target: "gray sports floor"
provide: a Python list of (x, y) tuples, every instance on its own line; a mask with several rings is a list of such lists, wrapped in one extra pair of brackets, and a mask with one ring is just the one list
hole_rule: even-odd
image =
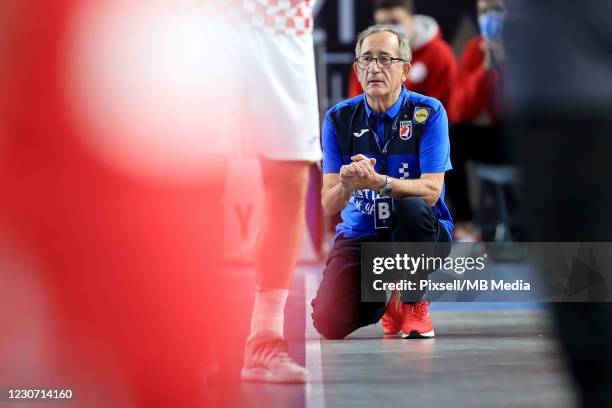
[(230, 405), (277, 407), (413, 407), (576, 407), (574, 392), (556, 344), (546, 309), (540, 305), (477, 303), (433, 303), (431, 310), (437, 336), (433, 339), (405, 340), (395, 336), (384, 337), (380, 324), (361, 329), (345, 339), (330, 341), (321, 339), (311, 326), (309, 301), (317, 289), (321, 266), (299, 268), (290, 305), (294, 311), (288, 314), (290, 320), (298, 320), (295, 313), (300, 306), (303, 310), (301, 330), (306, 329), (306, 339), (289, 335), (290, 351), (298, 361), (305, 362), (314, 377), (310, 385), (228, 384), (216, 387), (215, 401)]
[(575, 407), (573, 390), (562, 362), (546, 310), (538, 305), (477, 303), (451, 304), (433, 304), (431, 311), (437, 335), (436, 339), (404, 340), (397, 336), (383, 336), (380, 324), (363, 328), (342, 341), (327, 341), (319, 338), (307, 323), (306, 363), (315, 375), (315, 380), (306, 394), (308, 406), (349, 407), (398, 406), (435, 407)]

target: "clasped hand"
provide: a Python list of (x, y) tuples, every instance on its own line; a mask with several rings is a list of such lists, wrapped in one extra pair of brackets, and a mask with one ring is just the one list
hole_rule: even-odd
[(358, 154), (358, 155), (351, 157), (352, 163), (347, 165), (343, 165), (340, 170), (340, 182), (343, 188), (351, 192), (355, 190), (364, 189), (379, 190), (385, 185), (385, 176), (378, 174), (374, 168), (377, 159), (369, 158), (362, 154)]

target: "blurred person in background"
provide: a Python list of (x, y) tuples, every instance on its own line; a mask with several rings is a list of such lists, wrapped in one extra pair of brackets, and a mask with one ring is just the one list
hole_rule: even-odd
[[(54, 384), (74, 389), (76, 403), (89, 406), (201, 406), (202, 383), (217, 369), (210, 340), (219, 329), (213, 322), (221, 318), (228, 327), (236, 324), (234, 311), (218, 309), (215, 295), (222, 290), (223, 194), (229, 155), (235, 151), (237, 129), (231, 125), (239, 116), (240, 133), (250, 137), (260, 155), (265, 187), (265, 218), (257, 267), (257, 292), (242, 376), (246, 381), (305, 382), (310, 376), (288, 356), (283, 334), (283, 313), (304, 223), (304, 201), (309, 163), (321, 159), (312, 44), (311, 1), (271, 6), (244, 11), (220, 2), (204, 2), (204, 12), (192, 3), (161, 0), (144, 3), (68, 0), (61, 3), (23, 1), (9, 3), (2, 18), (7, 34), (1, 48), (2, 66), (0, 129), (0, 183), (4, 195), (0, 203), (0, 276), (11, 296), (3, 297), (3, 316), (15, 328), (1, 337), (3, 368), (0, 383), (10, 385)], [(231, 26), (237, 11), (244, 24), (239, 27)], [(217, 348), (216, 353), (235, 352), (231, 346)], [(248, 186), (228, 186), (248, 193)]]
[[(505, 162), (505, 155), (499, 124), (502, 107), (501, 96), (501, 85), (506, 63), (506, 57), (501, 37), (505, 13), (504, 1), (500, 0), (478, 0), (477, 5), (480, 34), (471, 39), (465, 46), (459, 64), (457, 74), (454, 80), (449, 109), (449, 117), (453, 125), (453, 138), (454, 142), (453, 159), (455, 170), (448, 180), (448, 192), (456, 222), (455, 239), (462, 241), (477, 241), (481, 239), (481, 232), (476, 227), (473, 221), (475, 216), (487, 218), (487, 214), (473, 214), (469, 198), (470, 186), (466, 165), (468, 161), (476, 161), (491, 164), (499, 164)], [(486, 211), (480, 205), (484, 200), (480, 200), (478, 211)], [(485, 231), (485, 239), (493, 239)]]
[[(450, 46), (443, 38), (440, 28), (433, 17), (414, 14), (414, 2), (410, 0), (374, 0), (374, 24), (387, 24), (396, 26), (401, 28), (409, 39), (412, 55), (412, 67), (404, 83), (408, 89), (438, 99), (448, 110), (453, 80), (456, 71), (456, 59)], [(348, 88), (348, 98), (353, 97), (362, 93), (363, 89), (355, 72), (351, 71)]]
[[(515, 152), (522, 174), (522, 207), (528, 222), (531, 241), (552, 242), (596, 242), (609, 244), (612, 240), (612, 215), (610, 211), (612, 192), (610, 188), (612, 136), (612, 27), (608, 22), (612, 12), (612, 3), (593, 0), (579, 2), (543, 0), (536, 2), (509, 2), (508, 19), (504, 37), (509, 59), (507, 91), (510, 111), (509, 148)], [(581, 407), (612, 407), (612, 303), (552, 303), (562, 347), (566, 352), (574, 379), (579, 388)], [(609, 283), (611, 270), (597, 270)], [(542, 273), (551, 274), (555, 272), (543, 270)]]
[[(389, 301), (361, 302), (361, 242), (439, 242), (443, 258), (450, 250), (453, 221), (444, 201), (444, 175), (451, 169), (447, 113), (439, 100), (406, 89), (404, 82), (409, 74), (411, 55), (407, 37), (393, 25), (375, 25), (360, 33), (357, 40), (354, 67), (365, 93), (337, 104), (326, 113), (323, 129), (323, 176), (322, 204), (326, 212), (331, 215), (341, 212), (342, 221), (336, 226), (336, 235), (316, 296), (312, 302), (314, 327), (327, 339), (341, 339), (361, 327), (381, 321), (385, 335), (394, 335), (402, 332), (404, 338), (431, 338), (435, 335), (428, 302), (423, 298), (424, 290), (394, 292)], [(429, 272), (422, 270), (413, 275), (422, 280)]]
[(54, 387), (73, 390), (73, 406), (102, 407), (134, 407), (201, 406), (202, 383), (215, 311), (215, 277), (223, 273), (221, 262), (222, 206), (220, 197), (229, 150), (227, 142), (212, 121), (201, 122), (216, 111), (208, 94), (218, 78), (209, 69), (209, 47), (202, 47), (201, 22), (175, 2), (158, 0), (147, 2), (72, 0), (60, 1), (3, 1), (0, 97), (0, 189), (0, 279), (2, 286), (0, 317), (5, 328), (0, 336), (0, 385), (23, 388)]
[(480, 34), (472, 38), (465, 46), (459, 64), (456, 78), (453, 84), (453, 91), (451, 100), (452, 110), (452, 115), (450, 119), (454, 122), (478, 124), (485, 127), (491, 126), (499, 121), (501, 110), (500, 80), (506, 61), (505, 51), (501, 39), (505, 10), (503, 0), (478, 0), (477, 5)]

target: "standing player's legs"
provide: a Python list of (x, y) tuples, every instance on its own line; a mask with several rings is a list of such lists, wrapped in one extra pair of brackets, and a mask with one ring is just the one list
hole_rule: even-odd
[[(309, 163), (301, 161), (275, 161), (262, 158), (261, 163), (265, 195), (263, 220), (260, 232), (259, 248), (256, 266), (258, 294), (265, 290), (270, 291), (284, 292), (282, 297), (286, 298), (287, 291), (290, 286), (298, 254), (299, 246), (304, 230), (305, 201), (307, 192)], [(282, 309), (277, 323), (272, 324), (268, 320), (273, 316), (259, 316), (254, 313), (253, 324), (282, 335)], [(253, 327), (252, 332), (259, 328)]]
[(304, 228), (304, 218), (309, 164), (321, 159), (317, 102), (312, 37), (283, 35), (253, 32), (245, 38), (252, 53), (250, 69), (259, 80), (249, 84), (248, 100), (249, 134), (261, 161), (264, 190), (264, 200), (263, 221), (259, 238), (259, 249), (256, 262), (257, 284), (250, 334), (248, 339), (242, 376), (243, 380), (279, 382), (306, 382), (309, 378), (307, 371), (288, 358), (286, 343), (283, 338), (284, 310)]
[[(260, 232), (256, 265), (256, 293), (251, 322), (251, 326), (242, 378), (246, 380), (281, 382), (304, 382), (309, 380), (309, 375), (305, 369), (287, 358), (286, 344), (283, 340), (284, 310), (298, 254), (299, 246), (304, 230), (305, 201), (308, 182), (309, 163), (296, 161), (276, 161), (262, 158), (261, 163), (264, 188), (264, 201), (263, 220)], [(272, 354), (275, 358), (268, 360), (269, 367), (261, 360)], [(258, 348), (271, 349), (268, 353), (257, 352)], [(284, 362), (276, 365), (275, 360)]]
[[(298, 254), (299, 246), (304, 230), (305, 201), (308, 181), (309, 162), (274, 161), (262, 158), (261, 163), (264, 188), (264, 201), (263, 220), (260, 232), (256, 265), (256, 293), (248, 346), (271, 342), (279, 346), (278, 354), (286, 354), (285, 344), (275, 340), (283, 339), (284, 311)], [(253, 357), (250, 361), (248, 352), (242, 375), (244, 379), (289, 382), (302, 382), (308, 380), (308, 374), (305, 369), (292, 362), (284, 365), (282, 372), (246, 367), (250, 362), (254, 365), (259, 356), (255, 353), (249, 355)]]

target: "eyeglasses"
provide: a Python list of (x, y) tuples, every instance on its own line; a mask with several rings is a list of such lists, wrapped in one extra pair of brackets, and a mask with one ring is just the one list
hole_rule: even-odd
[(393, 62), (398, 61), (403, 61), (405, 59), (386, 56), (377, 57), (367, 56), (361, 56), (355, 59), (360, 69), (364, 69), (364, 70), (369, 68), (373, 61), (376, 61), (377, 67), (384, 69), (390, 69)]

